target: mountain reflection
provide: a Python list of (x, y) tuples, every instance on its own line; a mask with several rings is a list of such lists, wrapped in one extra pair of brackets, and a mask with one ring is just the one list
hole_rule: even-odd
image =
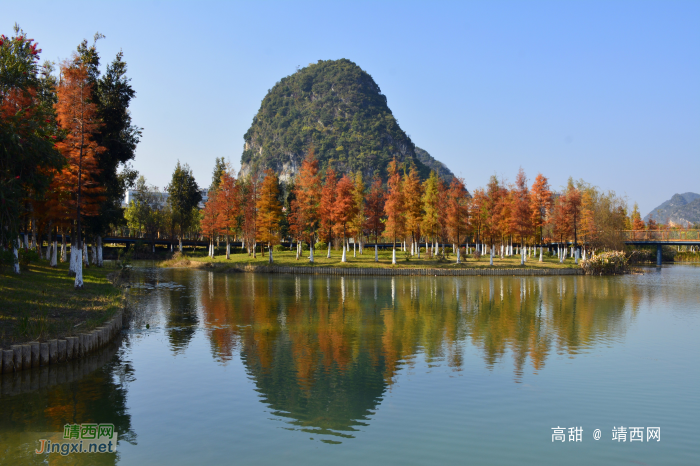
[(262, 397), (276, 415), (290, 419), (290, 423), (308, 432), (348, 436), (372, 414), (403, 365), (412, 365), (416, 355), (423, 354), (429, 365), (446, 365), (456, 371), (462, 371), (464, 346), (470, 344), (479, 349), (487, 367), (492, 369), (508, 352), (513, 356), (515, 381), (519, 382), (529, 363), (535, 372), (544, 369), (547, 358), (553, 352), (574, 355), (604, 341), (617, 339), (625, 333), (627, 301), (636, 299), (620, 280), (585, 277), (457, 277), (451, 278), (439, 277), (322, 277), (243, 274), (227, 275), (204, 273), (194, 294), (201, 305), (201, 323), (209, 335), (213, 356), (224, 363), (238, 350)]

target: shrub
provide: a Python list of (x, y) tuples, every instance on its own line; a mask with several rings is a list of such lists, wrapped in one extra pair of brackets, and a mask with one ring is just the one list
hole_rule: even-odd
[(15, 259), (13, 251), (9, 249), (4, 250), (0, 249), (0, 267), (2, 267), (11, 266), (15, 264)]
[(277, 245), (273, 246), (273, 251), (278, 252), (282, 252), (287, 250), (287, 248), (281, 245)]
[(35, 250), (22, 248), (18, 250), (18, 255), (19, 263), (21, 267), (27, 267), (30, 262), (37, 262), (39, 259), (39, 255)]
[(594, 255), (589, 259), (583, 260), (579, 263), (587, 275), (606, 275), (623, 274), (629, 272), (628, 259), (623, 251), (615, 251)]
[(318, 242), (314, 245), (314, 249), (316, 250), (320, 250), (325, 249), (328, 247), (328, 244), (324, 242)]
[(481, 256), (481, 252), (477, 249), (475, 248), (474, 252), (473, 253), (474, 258), (478, 261), (479, 260)]

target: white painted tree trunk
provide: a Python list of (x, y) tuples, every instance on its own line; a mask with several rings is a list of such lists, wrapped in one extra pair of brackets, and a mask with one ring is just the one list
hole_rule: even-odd
[(579, 251), (577, 248), (574, 253), (575, 254), (574, 258), (575, 256), (575, 264), (578, 264), (579, 260)]
[(392, 250), (392, 264), (395, 265), (396, 263), (396, 251), (395, 244)]
[(84, 283), (83, 282), (83, 273), (82, 264), (83, 266), (82, 251), (78, 248), (76, 248), (76, 262), (75, 289), (79, 289), (83, 288)]
[(179, 238), (179, 251), (181, 254), (183, 250), (182, 239), (183, 238)]
[(104, 264), (103, 257), (103, 251), (102, 238), (101, 236), (97, 236), (97, 266), (101, 268)]
[(330, 258), (331, 256), (331, 242), (329, 241), (328, 245), (327, 254), (327, 258)]
[(66, 248), (67, 248), (66, 244), (66, 240), (65, 233), (62, 232), (61, 252), (61, 262), (66, 262), (67, 258), (67, 253)]
[(91, 249), (92, 249), (92, 263), (93, 265), (97, 265), (98, 262), (97, 257), (97, 248), (95, 243), (93, 242)]
[(521, 265), (524, 265), (525, 263), (525, 255), (521, 248), (520, 254), (521, 260)]
[(354, 240), (353, 242), (353, 256), (355, 259), (356, 255), (356, 244)]
[(313, 244), (310, 244), (310, 255), (309, 260), (312, 264), (314, 261), (314, 248)]
[(375, 262), (378, 262), (378, 246), (379, 245), (375, 244)]
[(230, 260), (230, 242), (227, 241), (226, 248), (226, 259), (229, 260)]
[(77, 256), (76, 253), (75, 249), (76, 249), (74, 244), (72, 242), (71, 245), (69, 255), (69, 270), (71, 273), (75, 273), (76, 268), (75, 264), (75, 260)]
[(494, 255), (494, 251), (493, 247), (490, 247), (490, 265), (493, 266)]
[(50, 265), (52, 267), (56, 267), (57, 265), (57, 249), (58, 245), (57, 244), (57, 240), (54, 240), (52, 244), (52, 251)]
[(459, 246), (457, 247), (456, 258), (456, 263), (459, 264), (461, 263), (461, 255), (460, 257), (461, 252)]
[(29, 240), (28, 233), (25, 232), (24, 235), (24, 239), (25, 249), (29, 249)]
[(342, 257), (341, 262), (346, 262), (346, 248), (345, 241), (343, 241), (343, 246)]
[(19, 240), (15, 241), (17, 242), (13, 241), (13, 250), (14, 260), (13, 269), (14, 273), (19, 274), (20, 270), (18, 254)]
[(269, 264), (273, 264), (273, 247), (271, 246), (267, 249), (269, 249)]
[(543, 262), (543, 248), (544, 247), (540, 246), (539, 251), (539, 262)]

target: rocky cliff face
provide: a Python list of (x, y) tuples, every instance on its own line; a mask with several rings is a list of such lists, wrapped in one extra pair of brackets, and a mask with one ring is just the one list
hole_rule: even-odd
[(644, 219), (647, 222), (649, 218), (653, 218), (657, 223), (672, 223), (678, 225), (685, 226), (700, 223), (700, 194), (688, 192), (683, 194), (676, 194), (670, 199), (666, 201), (650, 212)]
[(398, 161), (415, 165), (424, 179), (431, 171), (417, 156), (414, 144), (400, 127), (387, 104), (387, 100), (371, 76), (348, 59), (323, 61), (312, 64), (281, 80), (265, 96), (250, 128), (244, 136), (245, 144), (241, 159), (242, 175), (248, 174), (251, 170), (272, 168), (285, 181), (297, 173), (303, 159), (312, 147), (322, 170), (332, 167), (340, 173), (359, 172), (368, 180), (376, 171), (385, 179), (387, 165), (395, 156)]

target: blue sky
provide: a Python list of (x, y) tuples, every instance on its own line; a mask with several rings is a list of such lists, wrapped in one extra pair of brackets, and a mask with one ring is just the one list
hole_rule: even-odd
[(470, 190), (485, 184), (492, 173), (512, 181), (521, 165), (531, 181), (541, 171), (555, 188), (564, 185), (570, 175), (638, 201), (643, 215), (675, 193), (700, 190), (700, 1), (626, 1), (336, 2), (167, 2), (4, 2), (0, 31), (10, 35), (15, 20), (43, 48), (42, 59), (58, 60), (69, 57), (79, 42), (99, 31), (107, 37), (97, 43), (104, 64), (122, 48), (137, 96), (132, 106), (133, 121), (145, 130), (134, 165), (153, 185), (165, 186), (177, 160), (190, 164), (200, 185), (208, 187), (215, 157), (226, 157), (238, 168), (245, 134), (267, 90), (298, 67), (323, 59), (349, 58), (373, 76), (402, 128), (415, 142), (464, 178)]

